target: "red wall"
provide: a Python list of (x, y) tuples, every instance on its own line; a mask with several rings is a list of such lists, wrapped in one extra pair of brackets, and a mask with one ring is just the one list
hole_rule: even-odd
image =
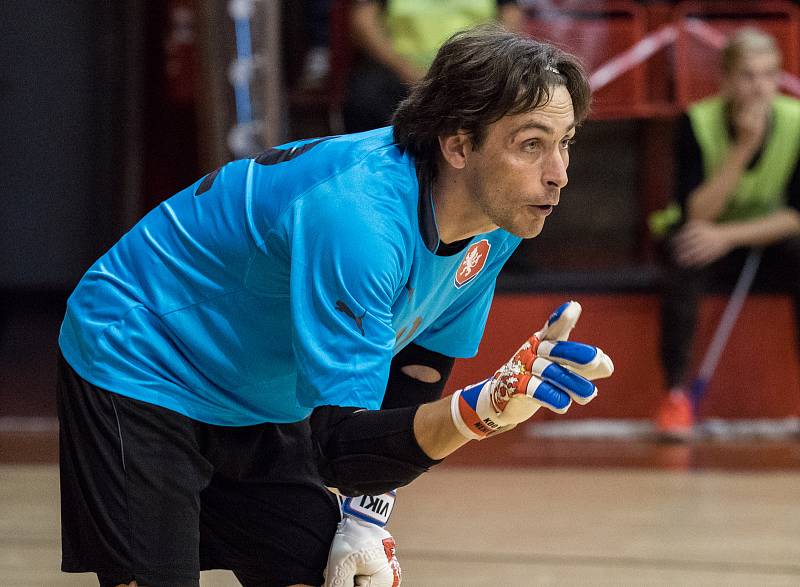
[[(702, 410), (702, 415), (729, 418), (759, 418), (786, 417), (800, 413), (800, 368), (794, 334), (794, 318), (791, 302), (786, 296), (750, 296), (744, 307), (708, 390)], [(565, 418), (651, 418), (665, 388), (658, 353), (659, 331), (659, 302), (655, 295), (616, 295), (578, 294), (571, 298), (582, 303), (583, 313), (571, 339), (597, 344), (613, 359), (616, 371), (610, 379), (599, 381), (599, 396), (588, 406), (573, 406)], [(503, 295), (496, 296), (478, 356), (472, 359), (458, 361), (448, 387), (449, 391), (486, 377), (505, 361), (532, 332), (539, 329), (551, 311), (571, 296), (554, 294), (540, 295)], [(695, 355), (699, 364), (727, 298), (711, 296), (702, 304)], [(555, 416), (542, 414), (539, 418), (550, 418)]]

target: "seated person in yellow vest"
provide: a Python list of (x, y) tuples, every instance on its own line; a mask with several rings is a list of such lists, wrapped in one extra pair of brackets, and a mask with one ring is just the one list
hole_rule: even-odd
[(668, 209), (651, 217), (651, 229), (664, 235), (663, 248), (666, 268), (661, 309), (662, 330), (661, 354), (670, 393), (663, 400), (655, 420), (660, 433), (677, 439), (688, 438), (694, 424), (691, 404), (685, 390), (689, 355), (693, 341), (699, 298), (711, 283), (734, 284), (750, 247), (764, 247), (762, 261), (755, 279), (755, 286), (789, 292), (800, 309), (800, 178), (797, 161), (800, 153), (800, 101), (777, 94), (782, 58), (773, 38), (755, 29), (742, 29), (733, 35), (721, 53), (723, 76), (721, 94), (693, 104), (679, 126), (677, 155), (676, 202)]
[(512, 31), (517, 32), (522, 29), (523, 15), (517, 0), (350, 0), (350, 22), (351, 36), (358, 53), (346, 88), (343, 109), (343, 120), (346, 132), (358, 132), (388, 125), (396, 105), (406, 96), (409, 85), (421, 79), (439, 48), (453, 33), (479, 24), (496, 20)]

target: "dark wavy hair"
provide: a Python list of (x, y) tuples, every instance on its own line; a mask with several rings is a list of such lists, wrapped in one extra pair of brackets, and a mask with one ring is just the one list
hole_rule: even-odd
[(463, 131), (469, 132), (474, 148), (480, 148), (488, 126), (505, 116), (523, 113), (544, 105), (550, 100), (553, 87), (564, 85), (571, 96), (577, 125), (588, 115), (591, 94), (585, 71), (577, 58), (549, 44), (512, 33), (497, 24), (481, 26), (457, 33), (442, 45), (425, 77), (412, 88), (409, 96), (399, 104), (392, 119), (394, 142), (414, 156), (421, 171), (431, 179), (436, 176), (439, 149), (438, 136)]

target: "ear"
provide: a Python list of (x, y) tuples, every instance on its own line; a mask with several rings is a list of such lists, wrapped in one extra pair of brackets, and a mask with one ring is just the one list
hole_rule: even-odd
[(440, 135), (438, 138), (442, 155), (446, 162), (455, 169), (463, 169), (466, 164), (466, 160), (468, 155), (471, 150), (471, 140), (469, 135), (464, 131), (458, 131), (457, 133), (448, 135)]

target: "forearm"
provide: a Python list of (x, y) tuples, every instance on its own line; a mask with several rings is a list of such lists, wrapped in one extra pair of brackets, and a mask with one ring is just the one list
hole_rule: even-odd
[(785, 208), (770, 215), (749, 221), (724, 223), (719, 225), (731, 243), (733, 248), (748, 246), (765, 246), (786, 238), (800, 234), (800, 213), (792, 208)]
[(519, 6), (515, 4), (508, 4), (502, 6), (499, 8), (498, 19), (503, 26), (510, 31), (518, 33), (523, 32), (524, 16), (523, 12)]
[(734, 191), (752, 156), (752, 149), (734, 144), (723, 162), (713, 174), (696, 189), (690, 193), (687, 199), (686, 212), (687, 220), (698, 220), (713, 221), (723, 212), (729, 195)]
[(392, 42), (381, 23), (381, 13), (379, 5), (374, 1), (361, 4), (357, 4), (352, 7), (350, 22), (350, 26), (354, 44), (373, 60), (384, 65), (394, 72), (404, 81), (413, 81), (419, 77), (413, 65), (396, 52), (393, 48)]
[(452, 419), (450, 406), (451, 398), (448, 396), (437, 401), (425, 404), (419, 407), (414, 418), (414, 435), (419, 446), (428, 457), (435, 460), (439, 460), (445, 458), (469, 441), (458, 431)]

